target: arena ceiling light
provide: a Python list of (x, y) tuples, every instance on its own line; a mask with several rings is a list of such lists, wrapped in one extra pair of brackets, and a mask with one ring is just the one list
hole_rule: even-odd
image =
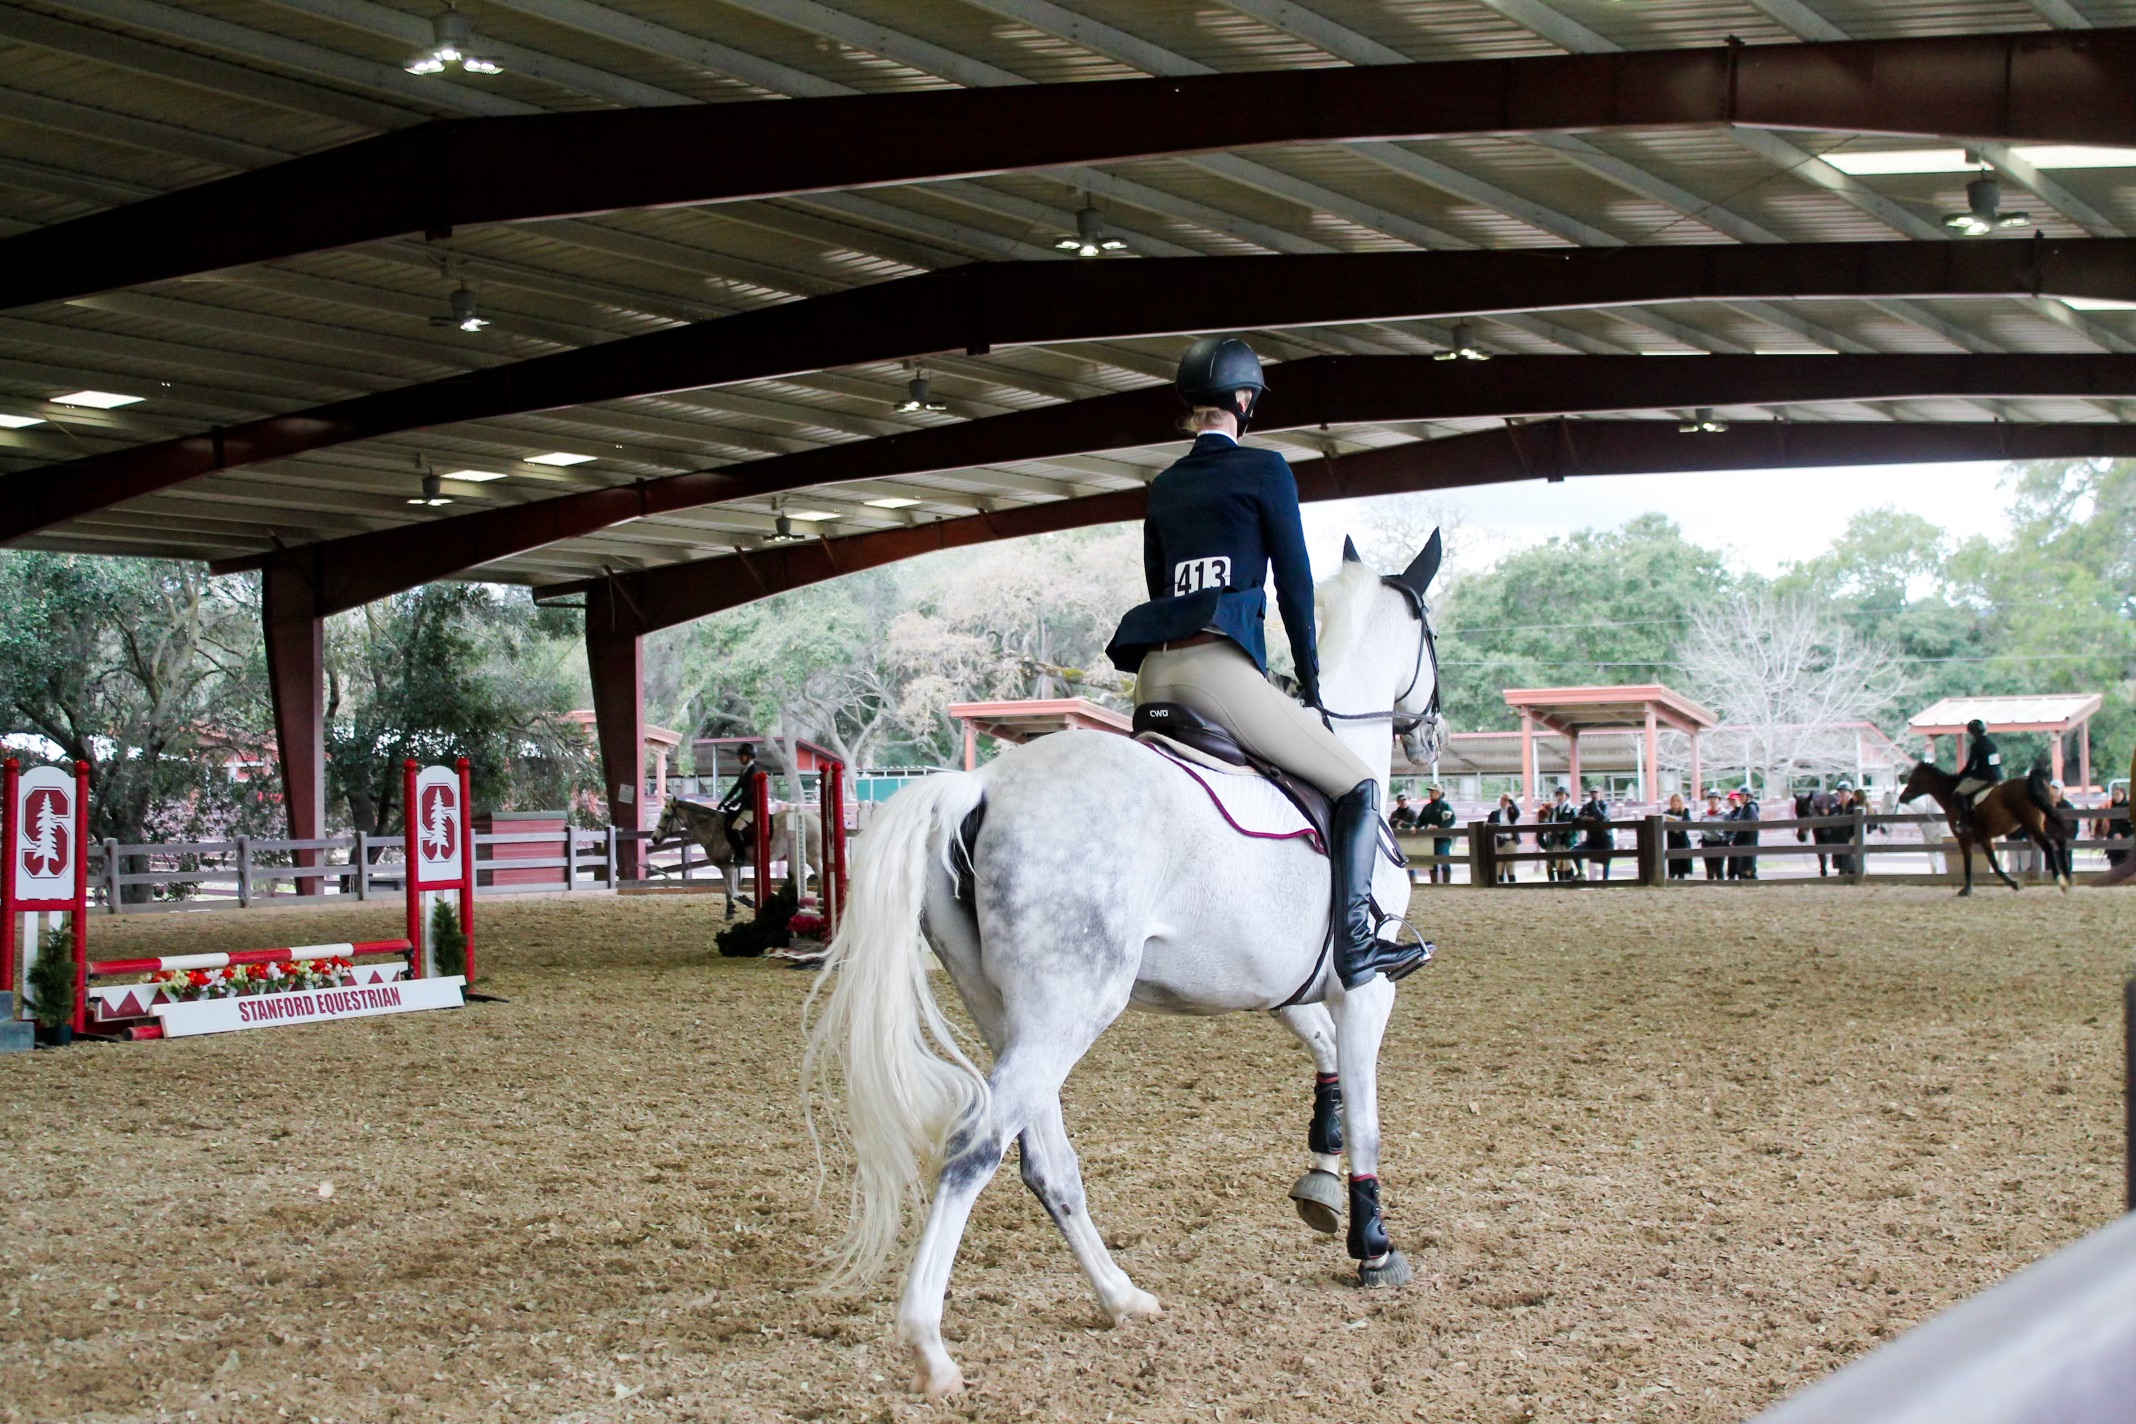
[(917, 506), (921, 503), (920, 499), (898, 496), (889, 496), (863, 501), (867, 506), (887, 510), (898, 510)]
[(50, 397), (54, 404), (108, 410), (126, 406), (141, 402), (143, 397), (89, 389)]
[(2115, 311), (2136, 310), (2136, 302), (2100, 298), (2078, 297), (2064, 297), (2056, 299), (2071, 309), (2081, 311)]
[(472, 19), (453, 8), (449, 8), (433, 20), (434, 45), (404, 60), (404, 69), (411, 74), (424, 75), (438, 74), (455, 65), (470, 75), (494, 75), (502, 72), (502, 65), (481, 52)]
[(837, 520), (838, 515), (832, 512), (817, 510), (790, 510), (785, 512), (785, 517), (802, 522), (820, 522)]
[(579, 465), (593, 461), (595, 456), (556, 451), (533, 456), (525, 457), (525, 463), (556, 467), (567, 467)]
[(0, 413), (0, 429), (12, 430), (25, 428), (44, 423), (43, 418)]
[(1946, 215), (1942, 220), (1943, 225), (1962, 236), (1983, 236), (1997, 231), (2032, 226), (2029, 214), (2024, 212), (2005, 212), (2000, 210), (2001, 188), (1999, 181), (1991, 175), (1985, 173), (1968, 184), (1966, 190), (1968, 207), (1965, 212)]
[[(1978, 165), (1965, 148), (1937, 148), (1872, 151), (1837, 150), (1821, 155), (1824, 162), (1841, 171), (1856, 176), (1963, 173)], [(2136, 167), (2136, 148), (2077, 145), (2013, 145), (2010, 151), (2017, 158), (2039, 169), (2070, 169)]]
[(1072, 253), (1081, 258), (1093, 258), (1128, 250), (1128, 243), (1109, 232), (1100, 213), (1092, 206), (1087, 205), (1076, 213), (1077, 232), (1073, 235), (1065, 235), (1052, 243), (1055, 250)]
[(463, 284), (450, 296), (450, 310), (448, 314), (434, 315), (429, 318), (429, 324), (434, 327), (455, 327), (466, 332), (478, 332), (490, 324), (487, 319), (480, 316), (477, 311), (475, 294)]
[(899, 413), (930, 412), (947, 412), (947, 404), (931, 397), (929, 379), (923, 374), (916, 374), (908, 381), (906, 398), (892, 408)]
[(454, 502), (452, 498), (442, 494), (440, 474), (429, 472), (422, 477), (420, 496), (407, 498), (408, 505), (436, 507), (448, 505)]
[(506, 477), (502, 472), (470, 469), (447, 471), (443, 477), (460, 481), (479, 483), (500, 480)]
[(1700, 407), (1695, 409), (1691, 419), (1683, 421), (1679, 426), (1680, 433), (1691, 434), (1716, 434), (1726, 432), (1730, 427), (1725, 420), (1717, 419), (1713, 407)]
[(1469, 322), (1456, 322), (1451, 331), (1449, 349), (1435, 354), (1435, 359), (1443, 361), (1461, 359), (1482, 361), (1490, 359), (1489, 355), (1475, 345), (1473, 328)]

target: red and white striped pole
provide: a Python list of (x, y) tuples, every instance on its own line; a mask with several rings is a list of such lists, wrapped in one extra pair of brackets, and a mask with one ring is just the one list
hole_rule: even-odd
[(419, 766), (415, 758), (404, 760), (404, 883), (410, 979), (424, 978), (425, 927), (422, 922), (421, 895), (417, 885), (418, 837), (417, 781)]
[(459, 917), (463, 938), (463, 970), (466, 983), (471, 986), (476, 979), (473, 915), (476, 881), (470, 771), (470, 759), (462, 755), (456, 762), (460, 793), (459, 809), (461, 830), (462, 880), (459, 889)]
[(88, 971), (87, 938), (87, 888), (88, 884), (87, 829), (87, 813), (89, 786), (89, 765), (84, 759), (75, 762), (76, 792), (74, 805), (75, 877), (71, 923), (75, 972), (75, 985), (72, 1028), (76, 1035), (84, 1033), (87, 1025)]

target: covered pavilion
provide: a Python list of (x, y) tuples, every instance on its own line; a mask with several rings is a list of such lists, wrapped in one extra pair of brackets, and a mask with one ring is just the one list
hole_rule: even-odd
[(1907, 728), (1927, 741), (1927, 760), (1935, 760), (1937, 737), (1951, 737), (1956, 766), (1963, 766), (1966, 757), (1965, 730), (1968, 723), (1978, 718), (1992, 732), (2046, 733), (2050, 736), (2051, 774), (2056, 781), (2064, 781), (2065, 741), (2074, 734), (2077, 740), (2079, 767), (2078, 790), (2089, 790), (2092, 784), (2089, 721), (2103, 706), (2103, 695), (2095, 693), (1956, 697), (1942, 699), (1910, 718)]
[(1644, 735), (1638, 762), (1641, 802), (1658, 800), (1659, 731), (1665, 726), (1688, 735), (1692, 787), (1702, 786), (1701, 734), (1719, 724), (1713, 713), (1663, 685), (1646, 684), (1505, 690), (1504, 699), (1520, 716), (1523, 805), (1534, 805), (1539, 795), (1536, 736), (1538, 728), (1565, 738), (1566, 779), (1577, 796), (1581, 778), (1580, 743), (1584, 733), (1636, 731)]
[(1085, 698), (1077, 698), (997, 701), (953, 704), (946, 709), (950, 717), (962, 725), (964, 769), (971, 770), (977, 767), (977, 738), (982, 734), (1013, 744), (1020, 744), (1051, 733), (1072, 729), (1098, 730), (1127, 735), (1132, 726), (1129, 716)]
[[(0, 6), (0, 540), (17, 547), (190, 559), (257, 573), (291, 835), (324, 830), (324, 619), (440, 578), (531, 585), (544, 601), (581, 605), (608, 802), (644, 801), (643, 637), (774, 593), (941, 549), (1141, 517), (1147, 483), (1177, 453), (1168, 381), (1183, 345), (1201, 332), (1245, 333), (1275, 368), (1255, 437), (1289, 458), (1307, 500), (1641, 472), (2136, 455), (2136, 168), (2120, 166), (2136, 144), (2136, 27), (2124, 0), (1952, 0), (1922, 8), (1846, 0), (1677, 0), (1666, 7), (1487, 0), (1390, 7), (1367, 0), (1157, 0), (1099, 11), (1087, 0), (937, 0), (861, 13), (835, 1), (494, 0), (467, 44), (499, 73), (412, 64), (435, 45), (436, 0), (41, 0)], [(2001, 181), (2002, 210), (1970, 215), (1967, 182), (1986, 167)]]

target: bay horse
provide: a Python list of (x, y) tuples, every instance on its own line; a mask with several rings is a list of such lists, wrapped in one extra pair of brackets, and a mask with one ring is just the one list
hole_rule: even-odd
[[(1836, 794), (1821, 790), (1816, 792), (1797, 793), (1793, 798), (1796, 819), (1836, 817), (1841, 814), (1841, 804)], [(1850, 843), (1853, 830), (1844, 826), (1820, 826), (1809, 828), (1798, 828), (1796, 832), (1798, 843), (1813, 840), (1820, 845)], [(1828, 875), (1828, 863), (1836, 859), (1842, 863), (1841, 874), (1852, 874), (1851, 857), (1819, 850), (1817, 857), (1820, 877)]]
[[(1161, 1314), (1160, 1303), (1117, 1266), (1091, 1218), (1059, 1096), (1072, 1067), (1125, 1009), (1188, 1015), (1272, 1011), (1311, 1049), (1316, 1065), (1315, 1170), (1342, 1200), (1336, 1152), (1349, 1148), (1348, 1245), (1361, 1285), (1406, 1285), (1411, 1269), (1385, 1234), (1378, 1196), (1380, 1141), (1375, 1063), (1397, 990), (1383, 975), (1345, 991), (1328, 958), (1330, 864), (1305, 840), (1240, 836), (1202, 785), (1153, 748), (1116, 734), (1073, 730), (1015, 746), (978, 771), (932, 775), (888, 800), (855, 852), (849, 913), (827, 952), (804, 1064), (812, 1102), (836, 1083), (854, 1168), (848, 1229), (827, 1270), (827, 1288), (849, 1287), (879, 1274), (933, 1187), (896, 1313), (897, 1333), (916, 1363), (915, 1389), (936, 1397), (960, 1390), (964, 1376), (944, 1347), (940, 1322), (952, 1265), (974, 1201), (1016, 1141), (1023, 1180), (1058, 1227), (1114, 1326)], [(1424, 592), (1440, 561), (1437, 534), (1403, 575), (1384, 579), (1350, 559), (1316, 590), (1324, 707), (1334, 733), (1387, 785), (1394, 729), (1414, 762), (1429, 761), (1439, 741), (1436, 660)], [(960, 1046), (929, 985), (927, 950), (941, 961), (994, 1058), (984, 1073)], [(1404, 868), (1382, 856), (1372, 885), (1378, 904), (1406, 909), (1411, 891)], [(1341, 1139), (1330, 1141), (1319, 1112), (1339, 1085)]]
[[(661, 842), (685, 836), (704, 850), (709, 861), (720, 869), (726, 903), (724, 919), (733, 921), (737, 902), (751, 903), (738, 895), (740, 865), (753, 864), (753, 850), (729, 837), (727, 815), (710, 806), (670, 796), (655, 832)], [(792, 808), (773, 803), (770, 860), (789, 860), (789, 821)], [(813, 816), (803, 815), (803, 844), (797, 879), (805, 887), (808, 866), (822, 864), (817, 855), (822, 837)]]
[(1971, 895), (1973, 887), (1972, 849), (1977, 842), (1996, 876), (2013, 891), (2022, 888), (2005, 872), (1995, 856), (1994, 842), (2014, 831), (2021, 831), (2042, 851), (2058, 886), (2066, 893), (2070, 890), (2069, 828), (2055, 809), (2047, 757), (2037, 758), (2026, 779), (2000, 782), (1972, 807), (1970, 829), (1966, 825), (1956, 788), (1959, 778), (1929, 762), (1918, 762), (1898, 797), (1901, 802), (1910, 802), (1925, 794), (1933, 797), (1945, 814), (1964, 866), (1964, 886), (1957, 894)]

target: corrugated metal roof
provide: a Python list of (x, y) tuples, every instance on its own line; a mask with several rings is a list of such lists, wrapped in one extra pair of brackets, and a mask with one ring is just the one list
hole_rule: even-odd
[[(980, 259), (1035, 259), (1087, 203), (1145, 255), (1726, 242), (1754, 228), (1788, 241), (1897, 239), (1892, 211), (1930, 222), (1964, 204), (1963, 174), (1863, 179), (1882, 216), (1717, 129), (1610, 131), (1567, 144), (1489, 135), (1402, 144), (1394, 155), (1325, 144), (465, 230), (444, 244), (399, 238), (0, 316), (0, 406), (37, 409), (52, 425), (0, 435), (0, 471), (55, 460)], [(316, 0), (21, 0), (0, 10), (0, 233), (23, 230), (440, 115), (1122, 77), (1144, 73), (1330, 66), (1352, 53), (1432, 59), (1795, 39), (1749, 0), (1553, 0), (1552, 11), (1463, 0), (1313, 0), (1308, 6), (1156, 0), (846, 0), (810, 7), (769, 0), (613, 0), (590, 6), (495, 0), (474, 13), (484, 39), (528, 58), (493, 79), (410, 80), (398, 67), (437, 9), (425, 0), (345, 7)], [(220, 556), (698, 468), (1162, 380), (1185, 338), (1153, 338), (945, 355), (924, 364), (954, 415), (911, 417), (891, 410), (911, 372), (888, 363), (407, 433), (197, 481), (48, 532), (49, 546)], [(2136, 351), (2136, 312), (2070, 312), (2013, 299), (1903, 303), (1667, 304), (1479, 319), (1484, 347), (1508, 353), (1872, 350)], [(928, 500), (922, 514), (961, 513), (1122, 486), (1162, 466), (1164, 431), (1144, 450), (888, 482)], [(683, 521), (645, 520), (504, 561), (485, 574), (526, 579), (658, 563), (768, 527), (767, 509), (739, 506)], [(1856, 37), (2043, 28), (2040, 11), (2016, 0), (1820, 0), (1818, 14)], [(1257, 333), (1270, 355), (1430, 350), (1448, 334), (1430, 322)], [(1847, 412), (1919, 419), (2126, 419), (2127, 402), (1882, 402)], [(2109, 221), (2136, 232), (2136, 169), (2055, 170), (2054, 181)], [(406, 504), (424, 463), (487, 462), (509, 478), (459, 489), (445, 512)], [(810, 495), (840, 514), (827, 533), (893, 526), (912, 516), (867, 507), (875, 487)], [(39, 403), (82, 385), (129, 389), (142, 404), (93, 416)], [(463, 280), (493, 325), (478, 334), (432, 325)], [(2082, 235), (2084, 226), (2006, 179), (2007, 205), (2032, 211), (2048, 235)], [(1476, 425), (1451, 423), (1329, 431), (1349, 449)], [(597, 455), (594, 463), (535, 475), (518, 458), (551, 447)], [(1799, 151), (1908, 146), (1899, 140), (1793, 133)], [(2094, 24), (2136, 23), (2136, 0), (2086, 0)]]
[(1945, 698), (1909, 718), (1909, 729), (1917, 733), (1938, 730), (1950, 732), (1978, 718), (1993, 730), (2044, 725), (2072, 726), (2097, 712), (2104, 703), (2101, 694), (2077, 694), (2073, 695), (2030, 695)]

